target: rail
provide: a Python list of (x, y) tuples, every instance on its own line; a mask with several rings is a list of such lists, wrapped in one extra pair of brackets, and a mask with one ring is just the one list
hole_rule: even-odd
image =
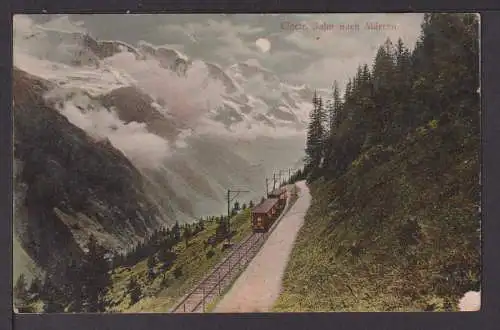
[[(221, 285), (226, 278), (229, 280), (228, 276), (235, 275), (232, 271), (236, 265), (240, 266), (240, 269), (247, 265), (252, 258), (248, 258), (249, 252), (263, 240), (264, 234), (254, 234), (249, 237), (249, 241), (253, 241), (251, 245), (246, 249), (245, 254), (238, 253), (239, 256), (237, 261), (233, 264), (233, 268), (231, 268), (230, 258), (229, 261), (229, 269), (221, 278), (218, 272), (218, 281), (208, 292), (204, 292), (206, 297), (210, 297), (213, 292), (218, 288), (218, 295), (221, 295), (222, 290)], [(200, 301), (195, 305), (194, 310), (195, 311), (202, 305), (203, 313), (205, 310), (205, 297), (203, 297), (201, 301)], [(246, 262), (242, 264), (243, 257), (247, 257)], [(256, 236), (259, 237), (255, 240), (251, 239)], [(234, 252), (239, 252), (242, 250), (236, 250)]]
[[(192, 312), (196, 312), (201, 306), (204, 313), (206, 304), (213, 298), (215, 290), (218, 289), (218, 295), (220, 295), (223, 289), (223, 282), (227, 282), (240, 272), (235, 272), (239, 265), (239, 271), (248, 264), (256, 253), (256, 248), (259, 242), (263, 242), (265, 234), (257, 233), (253, 233), (242, 242), (220, 263), (215, 267), (211, 273), (207, 276), (192, 290), (173, 308), (172, 312), (181, 312), (185, 313)], [(201, 290), (201, 298), (199, 295)]]

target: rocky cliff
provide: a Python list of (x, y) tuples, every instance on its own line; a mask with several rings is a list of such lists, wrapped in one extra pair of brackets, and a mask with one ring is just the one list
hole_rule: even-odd
[(68, 257), (78, 258), (90, 234), (93, 234), (107, 249), (118, 250), (126, 247), (131, 243), (145, 236), (148, 232), (169, 220), (161, 217), (158, 207), (145, 191), (145, 186), (142, 175), (130, 161), (107, 140), (98, 140), (91, 137), (81, 129), (73, 125), (42, 97), (42, 93), (50, 87), (48, 82), (30, 75), (14, 68), (13, 79), (14, 129), (15, 133), (14, 152), (16, 167), (15, 185), (19, 212), (14, 220), (17, 237), (26, 253), (44, 269)]

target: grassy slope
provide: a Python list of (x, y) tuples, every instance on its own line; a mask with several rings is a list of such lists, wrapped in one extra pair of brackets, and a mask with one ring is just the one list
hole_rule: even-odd
[[(466, 130), (459, 127), (449, 126), (433, 129), (427, 126), (427, 132), (421, 132), (391, 148), (372, 148), (357, 159), (344, 176), (335, 181), (317, 182), (311, 186), (313, 201), (301, 230), (285, 274), (283, 291), (274, 307), (274, 311), (393, 311), (456, 310), (458, 298), (466, 291), (479, 288), (480, 258), (480, 245), (479, 238), (480, 218), (478, 214), (479, 198), (479, 162), (478, 158), (479, 142), (477, 138), (467, 137)], [(373, 161), (385, 156), (383, 160)]]
[[(151, 281), (147, 279), (147, 260), (143, 260), (129, 269), (121, 268), (116, 269), (113, 274), (113, 285), (110, 291), (109, 296), (115, 306), (111, 311), (116, 312), (168, 312), (180, 298), (192, 289), (193, 285), (204, 277), (212, 267), (218, 263), (227, 254), (227, 250), (223, 252), (220, 244), (214, 248), (215, 255), (207, 260), (206, 253), (209, 249), (204, 250), (204, 243), (210, 236), (215, 235), (216, 223), (206, 223), (206, 229), (190, 240), (189, 245), (186, 249), (184, 242), (176, 245), (173, 250), (179, 255), (174, 264), (165, 274), (167, 278), (166, 284), (162, 280), (164, 273), (158, 274), (156, 278)], [(239, 242), (251, 233), (250, 220), (250, 210), (248, 209), (233, 218), (231, 222), (231, 229), (237, 232), (232, 241), (235, 243)], [(130, 307), (130, 296), (127, 292), (127, 284), (132, 276), (136, 276), (139, 280), (143, 294), (142, 299)], [(176, 280), (173, 275), (173, 270), (181, 264), (183, 275)]]
[(35, 275), (40, 275), (41, 271), (35, 263), (22, 247), (20, 243), (18, 238), (13, 233), (13, 285), (15, 285), (16, 281), (22, 273), (24, 274), (26, 279), (29, 284)]

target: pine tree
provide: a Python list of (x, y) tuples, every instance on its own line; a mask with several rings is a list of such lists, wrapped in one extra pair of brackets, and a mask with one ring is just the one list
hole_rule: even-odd
[(37, 276), (35, 276), (32, 281), (29, 288), (28, 292), (35, 298), (38, 298), (41, 292), (43, 285), (42, 280)]
[(152, 254), (148, 257), (147, 261), (148, 275), (148, 277), (150, 280), (154, 278), (155, 274), (155, 272), (154, 268), (156, 264), (156, 259), (154, 254)]
[(174, 278), (176, 279), (180, 278), (183, 274), (183, 270), (181, 265), (180, 265), (176, 267), (173, 272)]
[[(342, 100), (334, 95), (333, 105), (338, 98), (337, 106), (328, 106), (330, 132), (326, 146), (323, 150), (327, 176), (334, 177), (346, 170), (360, 153), (376, 145), (396, 143), (409, 132), (420, 126), (426, 125), (433, 119), (442, 119), (444, 123), (453, 122), (454, 118), (469, 125), (476, 134), (479, 130), (479, 96), (476, 90), (479, 84), (478, 71), (478, 24), (475, 15), (457, 14), (427, 14), (422, 25), (422, 34), (412, 53), (399, 38), (395, 45), (388, 39), (379, 47), (371, 70), (365, 65), (359, 67), (355, 76), (348, 80)], [(306, 172), (318, 166), (318, 159), (314, 165), (315, 136), (313, 128), (318, 121), (314, 110), (318, 108), (318, 98), (316, 94), (313, 101), (314, 107), (309, 125), (306, 149)]]
[(374, 102), (373, 112), (369, 114), (369, 119), (372, 124), (369, 132), (374, 136), (374, 143), (378, 143), (391, 137), (391, 133), (390, 129), (392, 126), (393, 114), (391, 110), (391, 106), (395, 100), (394, 86), (395, 52), (394, 52), (392, 43), (389, 39), (378, 49), (373, 66), (373, 104)]
[(338, 85), (339, 84), (335, 81), (334, 87), (333, 98), (333, 113), (334, 111), (333, 125), (334, 129), (338, 129), (340, 125), (341, 121), (342, 103), (342, 101), (340, 97), (340, 91)]
[(227, 235), (228, 233), (227, 222), (226, 220), (225, 222), (223, 217), (221, 217), (218, 225), (216, 229), (216, 236), (218, 240), (220, 240), (224, 239)]
[(176, 222), (174, 226), (172, 228), (172, 234), (175, 241), (175, 242), (179, 242), (181, 238), (181, 234), (180, 227), (178, 222)]
[(321, 167), (324, 154), (324, 149), (326, 137), (325, 130), (326, 112), (323, 106), (323, 100), (315, 93), (313, 99), (313, 109), (311, 112), (307, 135), (306, 150), (306, 166), (314, 177), (316, 171)]
[(105, 258), (106, 252), (97, 242), (94, 236), (90, 236), (87, 246), (87, 252), (83, 259), (82, 266), (82, 288), (84, 300), (84, 309), (88, 312), (101, 312), (105, 311), (107, 303), (106, 296), (108, 290), (111, 283), (111, 277), (109, 273), (110, 268), (108, 262)]
[(340, 92), (337, 81), (334, 81), (332, 88), (332, 99), (328, 101), (326, 110), (328, 119), (328, 126), (329, 128), (327, 132), (325, 132), (324, 151), (324, 161), (323, 166), (326, 170), (332, 167), (332, 159), (331, 155), (333, 152), (333, 147), (337, 132), (340, 126), (342, 106), (342, 101), (340, 97)]
[(186, 248), (188, 247), (189, 243), (189, 239), (191, 238), (192, 234), (192, 232), (189, 226), (187, 226), (184, 228), (183, 237), (185, 242)]
[(327, 111), (328, 109), (329, 129), (329, 135), (332, 136), (334, 131), (338, 129), (340, 122), (340, 114), (342, 103), (340, 96), (340, 92), (338, 82), (334, 81), (332, 88), (332, 100), (328, 104)]
[(28, 292), (26, 279), (24, 274), (20, 274), (20, 275), (17, 280), (13, 290), (14, 294), (14, 301), (16, 306), (23, 306), (27, 303), (28, 299)]
[(421, 36), (412, 55), (412, 69), (414, 73), (413, 91), (412, 100), (414, 107), (420, 109), (418, 121), (425, 124), (430, 120), (445, 114), (452, 118), (460, 118), (465, 114), (474, 129), (474, 133), (479, 133), (479, 123), (478, 106), (479, 95), (475, 92), (479, 85), (479, 60), (478, 21), (474, 14), (427, 14), (424, 19)]
[(411, 98), (411, 55), (409, 49), (404, 44), (400, 37), (396, 44), (396, 61), (393, 82), (394, 80), (394, 100), (392, 106), (393, 110), (392, 132), (393, 130), (396, 136), (400, 136), (406, 132), (408, 128), (412, 126), (412, 114), (408, 107), (408, 102)]
[(57, 285), (54, 274), (49, 272), (46, 277), (44, 281), (40, 296), (44, 304), (44, 312), (49, 313), (57, 313), (64, 312), (65, 308), (65, 304), (67, 303), (67, 298), (63, 288), (59, 285)]
[(81, 291), (82, 285), (82, 270), (80, 266), (75, 259), (71, 259), (66, 270), (65, 278), (67, 279), (67, 283), (64, 287), (64, 292), (65, 291), (70, 303), (69, 310), (71, 312), (82, 312), (83, 303)]
[(133, 305), (139, 301), (142, 293), (141, 287), (136, 278), (135, 277), (131, 277), (127, 286), (128, 291), (130, 295), (130, 301), (131, 299), (130, 305)]

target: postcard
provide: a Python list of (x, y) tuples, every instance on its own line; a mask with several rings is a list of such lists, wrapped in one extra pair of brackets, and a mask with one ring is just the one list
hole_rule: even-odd
[(293, 14), (15, 15), (13, 34), (14, 193), (13, 286), (14, 310), (19, 313), (188, 313), (450, 311), (476, 311), (480, 309), (481, 272), (479, 15), (473, 13), (381, 14)]

